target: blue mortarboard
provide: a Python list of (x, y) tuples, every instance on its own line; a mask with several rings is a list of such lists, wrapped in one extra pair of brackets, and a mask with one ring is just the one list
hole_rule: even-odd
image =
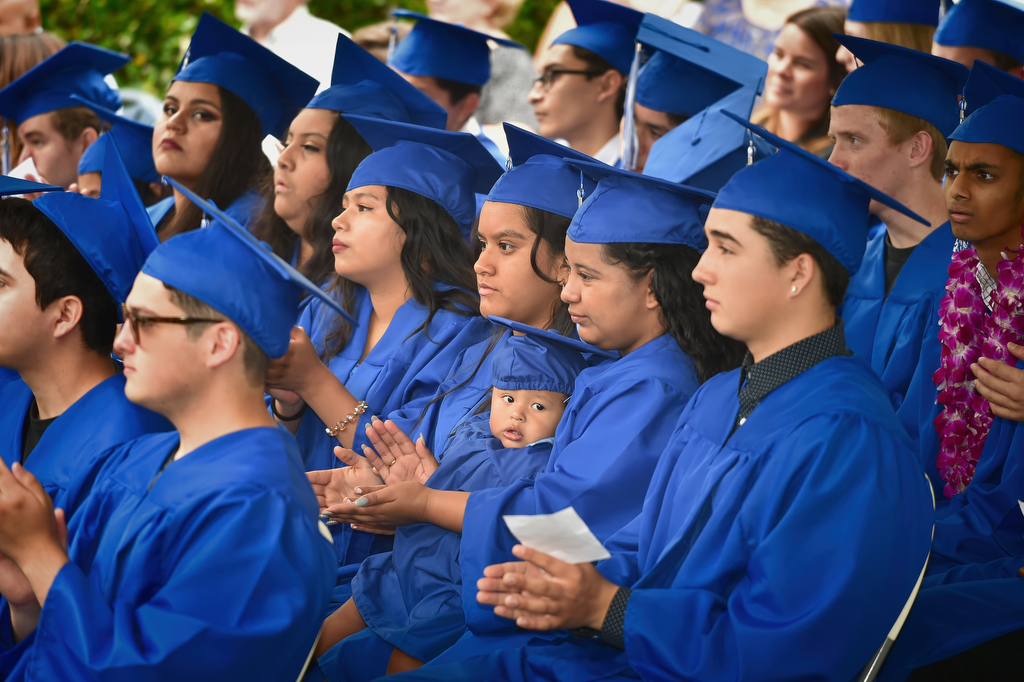
[(760, 93), (767, 73), (767, 65), (764, 61), (719, 41), (655, 15), (645, 15), (636, 36), (636, 40), (657, 50), (641, 70), (637, 79), (635, 100), (643, 106), (658, 111), (691, 117), (742, 87), (754, 85)]
[(112, 125), (112, 129), (104, 134), (84, 152), (79, 163), (78, 173), (102, 172), (105, 156), (106, 140), (111, 139), (115, 140), (130, 177), (149, 183), (160, 181), (160, 175), (155, 168), (152, 152), (152, 143), (153, 127), (119, 115), (113, 111), (80, 99), (81, 104), (88, 107), (105, 121)]
[(567, 163), (566, 159), (599, 163), (594, 159), (560, 144), (505, 122), (504, 128), (509, 147), (509, 159), (513, 167), (498, 179), (487, 198), (488, 201), (529, 206), (571, 219), (579, 206), (578, 191), (582, 189), (586, 197), (597, 187), (595, 181), (585, 176)]
[(543, 330), (500, 318), (490, 316), (489, 321), (497, 325), (508, 327), (523, 334), (511, 336), (494, 354), (492, 359), (493, 387), (504, 390), (533, 390), (552, 391), (568, 395), (572, 395), (576, 378), (588, 365), (582, 353), (599, 353), (610, 357), (615, 355), (572, 338), (563, 336), (551, 330)]
[(476, 194), (487, 194), (502, 173), (502, 168), (474, 135), (351, 115), (344, 115), (375, 152), (360, 163), (351, 178), (349, 189), (370, 185), (381, 185), (403, 188), (432, 200), (441, 206), (455, 221), (464, 235), (468, 235), (476, 216)]
[(999, 144), (1024, 154), (1024, 128), (1021, 124), (1024, 119), (1024, 81), (977, 60), (964, 87), (963, 110), (969, 115), (954, 131), (949, 139), (972, 143), (992, 143)]
[(846, 18), (851, 21), (862, 22), (887, 22), (920, 24), (937, 27), (939, 18), (940, 0), (853, 0), (849, 8)]
[(757, 95), (757, 87), (749, 86), (741, 89), (672, 130), (653, 144), (644, 168), (644, 174), (710, 191), (718, 191), (732, 176), (746, 164), (749, 146), (753, 145), (755, 153), (760, 157), (771, 153), (774, 149), (764, 141), (752, 136), (748, 129), (723, 114), (727, 111), (737, 113), (743, 118), (748, 117)]
[(1010, 56), (1020, 62), (1024, 62), (1024, 10), (995, 0), (962, 0), (948, 11), (934, 35), (934, 41), (941, 45), (953, 47), (977, 47), (992, 50)]
[(870, 201), (874, 199), (926, 225), (929, 223), (892, 198), (797, 145), (784, 140), (751, 123), (735, 119), (778, 148), (778, 152), (741, 170), (723, 187), (714, 203), (715, 208), (733, 210), (765, 218), (810, 236), (839, 261), (851, 275), (859, 269), (867, 241)]
[(961, 64), (912, 49), (886, 43), (849, 36), (834, 34), (835, 38), (850, 50), (863, 65), (844, 79), (832, 101), (832, 106), (863, 105), (883, 107), (921, 118), (933, 124), (947, 138), (959, 123), (957, 111), (958, 98), (970, 72)]
[(567, 237), (578, 243), (641, 243), (682, 244), (701, 251), (708, 245), (703, 232), (704, 220), (715, 197), (713, 193), (616, 168), (597, 162), (571, 161), (571, 165), (598, 182), (596, 190), (586, 198), (574, 216), (567, 233)]
[(448, 120), (446, 111), (371, 54), (343, 34), (339, 34), (336, 47), (331, 86), (314, 97), (306, 108), (316, 108), (444, 129)]
[(602, 0), (567, 0), (577, 24), (575, 28), (566, 31), (557, 37), (551, 44), (569, 44), (586, 49), (600, 56), (624, 75), (629, 75), (635, 49), (635, 37), (644, 13), (619, 4)]
[(354, 320), (333, 298), (274, 253), (271, 249), (213, 204), (201, 198), (169, 177), (169, 182), (202, 210), (213, 218), (209, 226), (174, 236), (155, 250), (142, 268), (143, 272), (206, 303), (233, 321), (272, 358), (282, 357), (288, 349), (291, 329), (295, 322), (297, 304), (304, 292), (317, 297), (354, 325)]
[(0, 196), (14, 196), (31, 193), (48, 192), (64, 192), (62, 187), (54, 185), (43, 184), (23, 179), (0, 175)]
[(192, 37), (190, 45), (179, 70), (172, 80), (215, 84), (240, 97), (258, 116), (264, 133), (283, 139), (289, 125), (299, 111), (305, 107), (317, 90), (318, 83), (315, 79), (227, 24), (204, 12)]
[(143, 263), (159, 242), (145, 208), (125, 167), (115, 141), (111, 140), (106, 145), (101, 193), (99, 199), (68, 192), (45, 195), (35, 200), (34, 205), (61, 229), (88, 262), (117, 302), (124, 302)]
[(417, 23), (409, 33), (398, 45), (389, 59), (389, 65), (400, 72), (409, 75), (444, 79), (481, 87), (490, 79), (490, 51), (488, 40), (510, 47), (523, 47), (513, 41), (501, 39), (454, 24), (433, 19), (423, 14), (406, 10), (396, 9), (392, 13), (395, 18), (416, 19)]
[(81, 106), (82, 102), (72, 99), (73, 95), (108, 108), (116, 109), (121, 106), (121, 99), (117, 92), (105, 82), (104, 77), (120, 68), (130, 61), (129, 56), (82, 42), (73, 42), (25, 73), (0, 91), (0, 115), (20, 123), (33, 116), (59, 109)]

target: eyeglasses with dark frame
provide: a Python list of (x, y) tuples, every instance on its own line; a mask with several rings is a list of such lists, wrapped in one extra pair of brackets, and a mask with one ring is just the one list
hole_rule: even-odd
[(123, 318), (128, 325), (131, 331), (134, 343), (140, 345), (139, 330), (138, 328), (140, 323), (155, 323), (178, 324), (185, 325), (203, 323), (214, 323), (227, 321), (224, 319), (177, 317), (159, 317), (139, 316), (132, 312), (125, 304), (121, 304), (121, 309)]
[(563, 74), (572, 75), (582, 75), (590, 78), (601, 75), (601, 71), (585, 70), (551, 69), (546, 69), (542, 75), (534, 80), (534, 87), (539, 86), (542, 91), (546, 92), (551, 88), (558, 76)]

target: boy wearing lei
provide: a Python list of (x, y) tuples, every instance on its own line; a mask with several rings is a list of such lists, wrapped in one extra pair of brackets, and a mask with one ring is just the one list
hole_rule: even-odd
[[(1018, 502), (1024, 495), (1024, 357), (1024, 311), (1020, 297), (1024, 286), (1024, 253), (1021, 249), (1024, 215), (1024, 82), (977, 61), (964, 91), (966, 120), (953, 133), (946, 163), (945, 191), (948, 211), (959, 249), (953, 255), (940, 316), (941, 361), (934, 357), (937, 400), (933, 430), (921, 425), (923, 466), (938, 488), (942, 487), (931, 558), (921, 592), (883, 672), (882, 679), (903, 680), (914, 669), (929, 666), (910, 678), (933, 679), (940, 673), (963, 679), (1001, 679), (995, 666), (1005, 664), (1007, 655), (1024, 651), (1024, 580), (1017, 573), (1024, 564), (1024, 519)], [(918, 397), (923, 406), (936, 399), (934, 392)]]
[(781, 151), (737, 173), (720, 191), (705, 225), (709, 246), (695, 269), (717, 331), (745, 342), (750, 350), (741, 368), (709, 379), (691, 398), (660, 460), (638, 518), (604, 542), (612, 557), (597, 564), (570, 564), (519, 545), (512, 551), (519, 560), (488, 566), (478, 584), (477, 602), (524, 629), (516, 636), (470, 633), (432, 663), (394, 680), (684, 680), (854, 679), (884, 639), (924, 568), (933, 516), (928, 486), (878, 377), (846, 348), (842, 322), (834, 316), (851, 272), (858, 268), (865, 248), (871, 198), (909, 214), (898, 202), (799, 148), (757, 129)]

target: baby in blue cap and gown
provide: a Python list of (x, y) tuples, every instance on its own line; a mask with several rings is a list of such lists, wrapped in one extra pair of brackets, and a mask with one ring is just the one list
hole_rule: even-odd
[[(956, 305), (971, 317), (943, 316), (932, 330), (943, 346), (957, 345), (957, 351), (931, 354), (936, 385), (906, 400), (919, 402), (922, 466), (936, 484), (939, 502), (931, 559), (919, 596), (882, 672), (881, 680), (904, 680), (913, 669), (926, 668), (913, 676), (921, 680), (944, 675), (960, 678), (1004, 679), (1009, 672), (998, 664), (1021, 650), (1024, 623), (1024, 582), (1017, 571), (1024, 566), (1024, 520), (1018, 500), (1024, 499), (1024, 424), (1008, 416), (996, 416), (996, 400), (1004, 404), (1022, 382), (1024, 360), (1020, 359), (1022, 312), (1006, 306), (1024, 269), (1019, 255), (1024, 205), (1015, 198), (1024, 168), (1024, 134), (1019, 123), (1024, 115), (1024, 82), (983, 63), (976, 62), (964, 90), (965, 121), (953, 132), (946, 164), (945, 190), (958, 248), (950, 269), (949, 289), (957, 294)], [(1011, 331), (999, 338), (984, 330), (974, 339), (965, 320), (981, 328), (990, 320), (1001, 320)], [(971, 449), (959, 434), (968, 420), (981, 441)], [(1001, 360), (977, 359), (982, 338), (991, 351), (1006, 352)], [(965, 359), (964, 374), (955, 373), (956, 357)], [(1019, 344), (1015, 353), (1006, 347), (1007, 340)], [(985, 194), (976, 189), (982, 182), (989, 188)], [(997, 366), (1012, 377), (1000, 378)]]
[[(180, 68), (168, 88), (163, 113), (154, 126), (153, 153), (157, 171), (189, 186), (203, 198), (211, 200), (238, 222), (248, 227), (260, 210), (259, 182), (272, 171), (260, 145), (267, 134), (283, 140), (289, 124), (317, 91), (317, 81), (253, 40), (205, 12), (200, 19)], [(160, 201), (147, 209), (161, 237), (199, 227), (200, 215), (194, 208), (190, 211), (179, 194)], [(231, 103), (209, 101), (210, 88), (176, 87), (176, 83), (212, 85), (233, 96)], [(228, 182), (222, 177), (214, 177), (217, 167), (229, 172), (247, 174), (241, 183), (237, 177)], [(221, 128), (215, 141), (204, 140), (202, 132), (215, 123)], [(199, 163), (204, 155), (209, 155), (204, 165)], [(229, 147), (219, 147), (226, 140)]]
[[(837, 141), (830, 162), (885, 191), (931, 221), (931, 230), (877, 202), (872, 204), (872, 213), (891, 226), (870, 238), (859, 270), (852, 276), (839, 314), (844, 320), (848, 347), (872, 367), (881, 379), (912, 441), (917, 444), (919, 427), (931, 430), (930, 419), (921, 420), (921, 408), (931, 415), (932, 407), (912, 400), (903, 409), (905, 396), (931, 390), (939, 351), (936, 327), (954, 243), (941, 186), (942, 174), (936, 178), (935, 157), (945, 159), (945, 140), (958, 125), (958, 99), (969, 71), (960, 64), (898, 46), (841, 35), (837, 38), (864, 64), (846, 77), (832, 101), (833, 111), (830, 129)], [(922, 126), (916, 135), (928, 134), (934, 149), (926, 156), (908, 159), (909, 139), (896, 146), (880, 123), (869, 127), (863, 120), (864, 114), (876, 121), (887, 110), (902, 118), (915, 117), (935, 128), (933, 133)]]
[[(345, 638), (319, 658), (320, 672), (329, 680), (372, 679), (385, 673), (394, 648), (419, 661), (430, 660), (454, 643), (466, 629), (461, 600), (460, 534), (426, 523), (398, 528), (393, 552), (374, 555), (364, 561), (352, 583), (352, 601), (327, 619), (321, 641), (335, 641), (343, 628), (352, 633), (351, 609), (355, 609), (366, 628)], [(490, 412), (474, 417), (458, 435), (425, 485), (434, 489), (469, 491), (510, 485), (521, 479), (531, 479), (547, 465), (557, 425), (572, 392), (576, 377), (587, 365), (582, 353), (610, 355), (580, 341), (518, 323), (492, 318), (497, 325), (507, 325), (516, 332), (492, 357)]]
[[(305, 478), (293, 438), (274, 425), (262, 406), (262, 379), (252, 373), (287, 350), (299, 289), (324, 299), (326, 295), (238, 227), (216, 220), (209, 227), (176, 236), (153, 250), (127, 298), (128, 317), (115, 344), (131, 371), (124, 391), (134, 399), (165, 411), (180, 430), (143, 437), (112, 450), (92, 489), (69, 524), (66, 558), (52, 529), (51, 539), (35, 532), (31, 542), (54, 548), (63, 561), (44, 594), (37, 626), (16, 643), (8, 610), (0, 614), (0, 664), (8, 679), (156, 679), (221, 680), (227, 678), (291, 680), (301, 672), (325, 614), (335, 560), (327, 532), (317, 519), (317, 502)], [(160, 311), (172, 311), (185, 294), (223, 317), (187, 315), (179, 305), (178, 317), (154, 317)], [(37, 504), (23, 511), (22, 534), (54, 517), (53, 507)], [(17, 485), (6, 468), (0, 470), (9, 495)], [(2, 550), (18, 562), (7, 543)], [(184, 383), (190, 400), (180, 400)]]
[[(699, 388), (680, 417), (675, 433), (660, 457), (639, 516), (604, 543), (613, 556), (597, 564), (573, 566), (538, 553), (518, 552), (531, 562), (515, 581), (508, 573), (523, 564), (492, 566), (480, 584), (480, 599), (511, 618), (515, 606), (522, 626), (542, 622), (535, 601), (551, 600), (550, 626), (575, 628), (494, 636), (469, 634), (432, 664), (394, 679), (616, 680), (853, 679), (886, 637), (918, 579), (928, 553), (932, 515), (930, 493), (878, 378), (845, 348), (842, 323), (835, 320), (826, 288), (857, 268), (866, 241), (868, 201), (896, 202), (795, 146), (772, 137), (780, 152), (736, 174), (718, 195), (706, 226), (710, 244), (693, 275), (704, 287), (715, 326), (742, 338), (760, 357), (748, 353), (742, 368), (713, 377)], [(757, 225), (773, 230), (780, 224), (820, 256), (799, 254), (781, 265)], [(579, 606), (535, 586), (539, 565)], [(827, 255), (830, 270), (797, 271), (796, 259), (817, 263)], [(524, 578), (529, 588), (547, 598), (523, 601)], [(786, 333), (770, 320), (784, 316)], [(794, 201), (774, 200), (784, 192)]]
[[(37, 135), (46, 129), (66, 143), (63, 152), (54, 152), (51, 145), (44, 145), (48, 150), (36, 156), (31, 145), (25, 144), (20, 162), (31, 157), (42, 182), (59, 185), (66, 190), (77, 180), (77, 167), (83, 153), (102, 131), (87, 126), (76, 139), (68, 140), (54, 127), (57, 117), (65, 110), (83, 107), (83, 101), (114, 109), (121, 107), (121, 99), (117, 91), (106, 82), (105, 77), (121, 68), (131, 60), (128, 56), (89, 44), (73, 42), (30, 69), (0, 91), (0, 116), (17, 123), (22, 141), (34, 131)], [(44, 122), (42, 116), (47, 116), (49, 120)]]
[[(125, 378), (109, 357), (114, 330), (110, 329), (105, 351), (106, 377), (88, 390), (47, 424), (32, 448), (27, 448), (33, 421), (39, 422), (35, 392), (51, 393), (57, 380), (71, 383), (70, 379), (49, 379), (50, 385), (30, 384), (18, 377), (0, 386), (0, 456), (8, 466), (19, 462), (35, 475), (56, 505), (62, 507), (70, 518), (76, 498), (88, 492), (91, 478), (103, 463), (107, 449), (148, 433), (171, 430), (166, 419), (129, 401), (124, 394)], [(98, 199), (67, 192), (48, 192), (29, 204), (18, 198), (0, 201), (0, 219), (11, 226), (27, 222), (18, 212), (38, 212), (51, 230), (61, 232), (69, 249), (75, 249), (109, 293), (109, 318), (112, 326), (117, 320), (114, 308), (124, 302), (145, 259), (159, 242), (120, 158), (116, 145), (107, 145), (104, 168), (109, 181)], [(60, 189), (0, 176), (5, 194)], [(26, 374), (39, 377), (31, 363), (40, 361), (60, 367), (60, 357), (35, 358), (25, 366)], [(84, 306), (96, 304), (95, 297), (88, 297), (83, 291), (62, 291), (85, 299)], [(20, 245), (27, 255), (40, 246), (31, 239)], [(13, 318), (2, 323), (13, 328), (19, 325)], [(19, 234), (3, 228), (0, 234)]]

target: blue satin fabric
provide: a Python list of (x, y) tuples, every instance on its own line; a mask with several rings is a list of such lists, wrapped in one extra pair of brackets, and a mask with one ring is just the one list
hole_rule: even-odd
[[(433, 395), (421, 397), (408, 403), (387, 415), (387, 419), (394, 421), (409, 437), (415, 439), (422, 433), (432, 453), (441, 461), (459, 431), (471, 417), (475, 410), (489, 400), (492, 386), (491, 353), (497, 351), (511, 335), (511, 331), (505, 329), (497, 336), (484, 339), (464, 350), (459, 354), (446, 377)], [(356, 443), (360, 444), (368, 442), (364, 434), (359, 434)], [(443, 395), (442, 399), (431, 402)], [(492, 332), (497, 328), (491, 325)]]
[(632, 587), (624, 624), (625, 652), (568, 637), (565, 632), (465, 637), (433, 664), (395, 680), (487, 679), (580, 681), (618, 679), (667, 680), (809, 679), (845, 681), (853, 679), (884, 639), (910, 593), (927, 555), (932, 521), (931, 495), (878, 379), (856, 358), (836, 357), (822, 362), (768, 395), (730, 438), (729, 434), (738, 411), (737, 370), (711, 379), (692, 398), (655, 472), (640, 515), (605, 543), (614, 556), (597, 567), (611, 582)]
[[(365, 348), (372, 306), (368, 292), (360, 287), (353, 314), (359, 322), (352, 331), (346, 346), (328, 362), (328, 367), (356, 399), (367, 401), (371, 414), (384, 415), (419, 397), (433, 395), (461, 352), (486, 337), (490, 326), (483, 318), (439, 310), (426, 330), (421, 328), (428, 316), (428, 310), (412, 298), (398, 309), (387, 329), (366, 358), (360, 360)], [(302, 419), (295, 437), (307, 471), (330, 469), (342, 465), (332, 452), (338, 441), (325, 433), (326, 424), (310, 409)], [(348, 523), (332, 526), (336, 549), (341, 566), (355, 565), (371, 554), (391, 549), (391, 537), (353, 531)], [(317, 299), (304, 306), (297, 323), (306, 330), (318, 352), (323, 350), (326, 336), (333, 330), (337, 316)], [(338, 576), (339, 584), (350, 580), (355, 571), (345, 569)], [(356, 452), (361, 452), (360, 443), (362, 425), (356, 425)], [(339, 594), (334, 601), (342, 601), (348, 594)]]
[[(385, 657), (376, 663), (386, 668), (393, 646), (422, 661), (431, 660), (454, 643), (465, 631), (459, 558), (461, 535), (428, 524), (416, 524), (399, 528), (396, 534), (393, 552), (374, 555), (363, 562), (352, 584), (353, 598), (368, 629), (387, 644)], [(488, 414), (475, 417), (461, 430), (440, 466), (427, 483), (428, 487), (440, 490), (470, 491), (507, 486), (520, 479), (531, 479), (546, 467), (551, 453), (551, 442), (542, 442), (522, 448), (504, 448), (499, 440), (491, 435)], [(369, 663), (365, 637), (349, 637), (333, 647), (318, 660), (320, 670), (329, 682), (370, 678), (363, 674)]]
[(333, 576), (334, 554), (318, 528), (318, 507), (289, 434), (280, 429), (258, 427), (229, 434), (206, 444), (159, 471), (178, 446), (178, 432), (148, 435), (115, 450), (69, 527), (71, 561), (60, 570), (50, 590), (36, 631), (16, 646), (11, 642), (8, 612), (0, 613), (0, 670), (11, 680), (104, 680), (179, 679), (191, 681), (234, 679), (294, 679), (304, 662), (324, 616)]
[(502, 519), (502, 515), (552, 513), (572, 506), (602, 542), (638, 515), (653, 472), (686, 402), (699, 385), (692, 358), (683, 353), (672, 336), (663, 334), (620, 359), (583, 370), (577, 378), (574, 393), (559, 424), (550, 461), (545, 470), (533, 480), (520, 480), (505, 488), (493, 488), (472, 493), (466, 507), (460, 559), (464, 581), (463, 606), (468, 627), (477, 634), (494, 630), (516, 632), (513, 622), (499, 618), (476, 602), (476, 584), (486, 566), (513, 559), (511, 548), (516, 542)]
[[(255, 224), (263, 205), (262, 195), (254, 189), (250, 189), (223, 210), (234, 220), (251, 231)], [(154, 227), (159, 227), (160, 223), (170, 210), (174, 208), (174, 196), (162, 199), (146, 209)]]
[[(124, 395), (125, 378), (119, 373), (103, 381), (84, 395), (51, 423), (26, 461), (25, 466), (40, 482), (52, 498), (56, 507), (64, 508), (68, 520), (88, 491), (97, 472), (105, 462), (111, 448), (149, 433), (173, 430), (171, 424), (161, 416), (130, 402)], [(24, 421), (33, 399), (32, 392), (23, 381), (18, 378), (6, 384), (0, 384), (0, 456), (8, 466), (21, 461)]]
[(900, 272), (889, 294), (885, 297), (885, 246), (886, 234), (884, 230), (869, 241), (861, 267), (852, 277), (841, 310), (848, 347), (858, 355), (878, 374), (901, 421), (916, 447), (921, 428), (930, 428), (935, 395), (932, 375), (938, 366), (939, 309), (948, 277), (948, 269), (955, 239), (948, 222), (931, 232), (914, 250)]
[[(914, 669), (959, 653), (998, 636), (1024, 628), (1024, 580), (1016, 573), (1024, 564), (1024, 517), (1017, 501), (1024, 498), (1024, 424), (996, 417), (979, 459), (973, 480), (964, 492), (955, 496), (939, 509), (932, 554), (927, 574), (914, 607), (882, 673), (882, 680), (903, 680)], [(921, 443), (929, 473), (936, 482), (936, 496), (944, 502), (935, 462), (938, 450), (938, 438), (933, 429)], [(1024, 361), (1018, 361), (1016, 369), (1024, 369)]]

